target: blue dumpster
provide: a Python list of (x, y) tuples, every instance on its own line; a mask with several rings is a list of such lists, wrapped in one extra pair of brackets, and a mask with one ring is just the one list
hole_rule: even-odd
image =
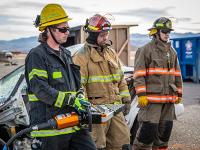
[(173, 44), (173, 46), (177, 52), (182, 74), (183, 79), (191, 79), (196, 82), (199, 83), (200, 75), (200, 40), (200, 36), (193, 36), (195, 37), (191, 37), (175, 38), (171, 39)]

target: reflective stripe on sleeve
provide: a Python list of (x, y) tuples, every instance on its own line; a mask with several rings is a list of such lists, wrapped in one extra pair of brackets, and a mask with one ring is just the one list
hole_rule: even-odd
[(134, 72), (133, 77), (134, 79), (141, 76), (146, 76), (146, 70), (138, 70)]
[(55, 106), (60, 108), (60, 106), (61, 108), (65, 97), (65, 92), (63, 92), (59, 91), (56, 101), (54, 105)]
[(146, 86), (138, 86), (134, 89), (136, 90), (136, 94), (144, 92), (146, 92)]
[(129, 97), (130, 95), (129, 90), (122, 90), (124, 91), (120, 91), (120, 96), (123, 97)]
[(179, 70), (175, 70), (175, 76), (181, 76), (181, 71)]
[(28, 94), (28, 98), (30, 102), (35, 102), (40, 100), (34, 95), (36, 94)]
[(35, 74), (36, 76), (41, 77), (48, 78), (47, 71), (46, 70), (32, 69), (32, 70), (29, 74), (29, 82), (34, 76)]
[(55, 106), (60, 108), (61, 107), (62, 107), (64, 99), (65, 98), (66, 94), (75, 95), (76, 95), (76, 92), (72, 91), (68, 92), (63, 92), (59, 91), (56, 101), (54, 105)]

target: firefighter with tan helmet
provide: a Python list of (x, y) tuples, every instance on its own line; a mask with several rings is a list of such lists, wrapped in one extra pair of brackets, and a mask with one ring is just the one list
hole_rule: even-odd
[(169, 39), (169, 35), (172, 30), (172, 23), (170, 19), (163, 17), (161, 17), (154, 22), (153, 27), (149, 29), (150, 33), (148, 34), (152, 37), (152, 41), (137, 50), (135, 58), (134, 77), (134, 84), (138, 97), (138, 101), (140, 109), (138, 114), (139, 128), (134, 142), (133, 149), (136, 150), (168, 150), (168, 141), (169, 141), (173, 125), (173, 121), (175, 118), (175, 112), (174, 103), (180, 103), (182, 98), (182, 80), (180, 68), (176, 52), (171, 46)]
[[(36, 27), (42, 32), (41, 36), (42, 40), (41, 44), (31, 50), (28, 55), (25, 62), (25, 76), (28, 87), (28, 98), (30, 106), (30, 119), (31, 125), (47, 122), (50, 119), (60, 114), (70, 113), (75, 111), (79, 114), (85, 113), (85, 106), (89, 106), (91, 104), (83, 97), (81, 98), (77, 96), (77, 92), (80, 88), (80, 67), (73, 63), (70, 51), (67, 51), (61, 44), (65, 43), (69, 34), (69, 28), (68, 21), (71, 20), (60, 4), (48, 4), (42, 9), (40, 16), (38, 16), (35, 22)], [(92, 140), (89, 131), (78, 126), (74, 126), (72, 127), (66, 128), (58, 130), (57, 129), (53, 129), (34, 131), (31, 132), (31, 136), (36, 138), (32, 144), (32, 149), (37, 150), (73, 150), (95, 150), (96, 148), (95, 144)]]
[[(96, 14), (87, 20), (83, 30), (89, 34), (87, 38), (83, 48), (76, 53), (73, 57), (74, 63), (81, 67), (81, 81), (88, 99), (92, 104), (115, 104), (124, 103), (126, 107), (126, 113), (128, 113), (130, 106), (130, 96), (121, 66), (120, 61), (116, 54), (114, 50), (110, 48), (111, 42), (108, 41), (109, 33), (111, 29), (111, 24), (109, 20), (104, 15)], [(99, 150), (115, 150), (128, 149), (130, 141), (129, 129), (126, 124), (123, 113), (121, 112), (115, 116), (109, 121), (105, 124), (97, 125), (93, 125), (92, 134), (94, 142), (95, 140), (96, 145)]]

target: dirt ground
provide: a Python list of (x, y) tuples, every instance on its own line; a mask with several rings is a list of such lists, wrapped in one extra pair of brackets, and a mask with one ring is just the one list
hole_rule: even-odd
[[(174, 125), (169, 145), (170, 145), (170, 150), (200, 150), (200, 84), (196, 84), (191, 82), (184, 82), (183, 95), (183, 102), (185, 107), (185, 111), (183, 115), (179, 117), (177, 121), (174, 121)], [(16, 68), (24, 64), (24, 59), (26, 55), (25, 54), (21, 54), (19, 55), (14, 57), (14, 61), (15, 59), (19, 65), (9, 66), (5, 65), (5, 63), (0, 63), (0, 78), (2, 77)]]
[(14, 55), (12, 62), (16, 62), (16, 65), (12, 65), (9, 63), (0, 62), (0, 78), (1, 78), (13, 70), (20, 66), (24, 64), (24, 59), (25, 61), (26, 54), (17, 54), (19, 55)]
[(174, 125), (170, 142), (170, 149), (177, 150), (200, 150), (200, 84), (197, 84), (189, 82), (185, 82), (184, 84), (183, 95), (183, 103), (185, 107), (185, 110), (183, 115), (179, 117), (177, 121), (174, 121)]

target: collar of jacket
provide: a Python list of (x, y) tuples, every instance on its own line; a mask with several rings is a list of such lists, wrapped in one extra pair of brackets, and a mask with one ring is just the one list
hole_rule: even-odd
[[(47, 53), (55, 55), (54, 51), (56, 51), (50, 47), (47, 43), (43, 43), (46, 48), (47, 52)], [(66, 54), (70, 56), (71, 56), (71, 52), (68, 50), (67, 50), (61, 46), (59, 48)]]
[(100, 48), (96, 45), (90, 44), (86, 42), (85, 45), (89, 48), (90, 52), (90, 57), (93, 61), (94, 62), (100, 62), (104, 61), (104, 59), (99, 53), (97, 50), (97, 48)]
[(159, 50), (163, 51), (167, 52), (166, 51), (170, 50), (171, 46), (171, 42), (169, 42), (165, 43), (158, 39), (153, 38), (155, 39), (151, 40), (154, 42), (156, 46)]

